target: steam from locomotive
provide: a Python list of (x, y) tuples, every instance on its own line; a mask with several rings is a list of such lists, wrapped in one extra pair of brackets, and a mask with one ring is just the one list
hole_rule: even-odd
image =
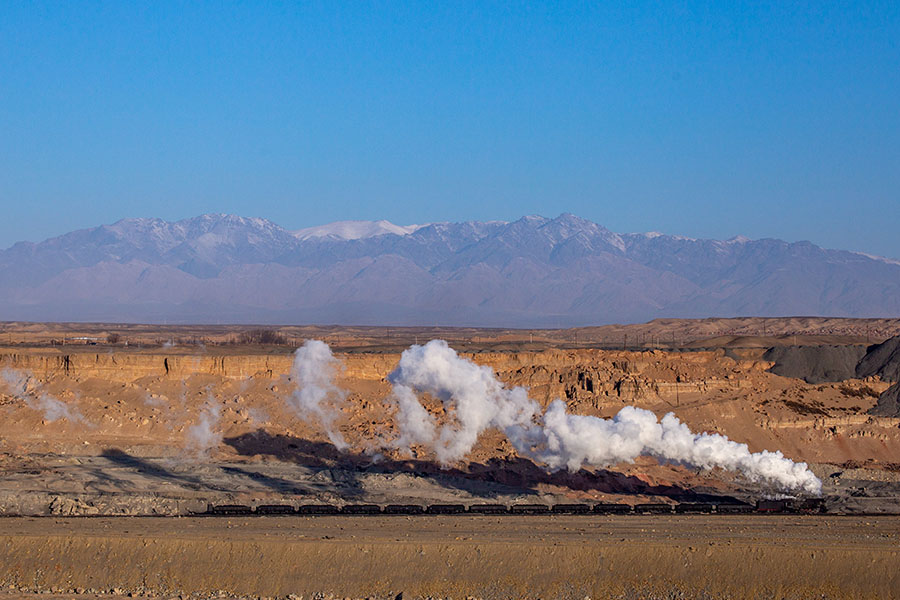
[[(738, 472), (748, 479), (780, 490), (820, 495), (822, 483), (803, 463), (794, 463), (778, 451), (750, 452), (746, 444), (737, 443), (719, 434), (693, 433), (670, 412), (659, 421), (652, 412), (634, 407), (625, 407), (612, 419), (569, 414), (565, 402), (555, 399), (544, 413), (523, 387), (505, 388), (489, 368), (460, 357), (444, 340), (433, 340), (422, 346), (415, 345), (404, 351), (397, 367), (389, 376), (397, 409), (396, 426), (399, 434), (394, 446), (403, 447), (418, 444), (431, 448), (441, 463), (448, 464), (460, 459), (470, 452), (482, 432), (489, 428), (496, 428), (504, 432), (518, 452), (554, 470), (564, 468), (574, 471), (585, 465), (601, 467), (632, 461), (640, 455), (707, 469), (718, 467)], [(441, 401), (452, 422), (441, 425), (424, 408), (418, 398), (419, 393), (427, 393)]]
[(349, 446), (335, 425), (341, 407), (346, 397), (346, 392), (335, 384), (334, 379), (341, 362), (334, 357), (330, 348), (326, 343), (318, 340), (308, 340), (296, 351), (291, 374), (292, 379), (297, 386), (294, 392), (287, 400), (289, 406), (300, 418), (310, 421), (316, 421), (321, 425), (332, 444), (341, 451)]

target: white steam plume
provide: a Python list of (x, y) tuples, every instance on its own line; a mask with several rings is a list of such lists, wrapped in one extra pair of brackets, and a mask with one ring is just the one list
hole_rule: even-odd
[(32, 409), (43, 413), (45, 421), (51, 422), (62, 419), (66, 419), (71, 423), (84, 423), (84, 418), (78, 410), (78, 409), (69, 405), (46, 393), (41, 393), (37, 395), (24, 397), (26, 404)]
[[(472, 449), (481, 433), (488, 428), (497, 428), (520, 438), (523, 425), (530, 425), (539, 408), (523, 388), (505, 389), (489, 368), (460, 358), (443, 340), (434, 340), (423, 346), (414, 345), (403, 352), (399, 365), (389, 376), (397, 402), (400, 437), (399, 442), (404, 445), (415, 443), (433, 446), (439, 462), (446, 464), (461, 459)], [(421, 405), (416, 396), (416, 391), (429, 393), (441, 400), (457, 422), (438, 428), (434, 419)]]
[(334, 446), (341, 450), (348, 449), (348, 445), (334, 424), (339, 414), (340, 408), (347, 394), (333, 382), (334, 378), (340, 365), (340, 361), (334, 357), (328, 345), (318, 340), (308, 340), (296, 351), (292, 369), (292, 377), (297, 387), (287, 400), (289, 406), (303, 419), (307, 420), (311, 418), (317, 420)]
[[(433, 340), (423, 346), (415, 345), (403, 352), (399, 365), (388, 377), (394, 387), (399, 435), (396, 445), (403, 447), (416, 443), (432, 447), (439, 461), (445, 464), (461, 459), (471, 450), (481, 432), (494, 426), (504, 432), (519, 453), (543, 463), (552, 469), (567, 468), (572, 472), (586, 464), (601, 467), (632, 461), (640, 455), (706, 468), (718, 467), (739, 472), (749, 480), (789, 491), (821, 494), (821, 481), (802, 463), (795, 463), (778, 452), (751, 453), (746, 444), (737, 443), (717, 434), (694, 434), (670, 412), (660, 422), (651, 411), (626, 406), (612, 419), (568, 414), (564, 401), (555, 400), (542, 416), (537, 403), (529, 398), (524, 387), (506, 389), (489, 368), (462, 358), (442, 340)], [(427, 393), (441, 400), (448, 414), (456, 422), (439, 426), (418, 401), (417, 392)]]
[(78, 409), (59, 400), (51, 395), (41, 391), (39, 386), (32, 386), (32, 377), (12, 369), (6, 368), (0, 371), (0, 376), (14, 396), (24, 401), (29, 408), (43, 413), (45, 421), (50, 422), (65, 419), (72, 423), (83, 423), (85, 420)]
[(197, 423), (187, 428), (186, 433), (186, 446), (188, 450), (198, 457), (206, 457), (210, 451), (221, 443), (224, 434), (218, 427), (221, 417), (221, 407), (211, 396), (200, 413)]

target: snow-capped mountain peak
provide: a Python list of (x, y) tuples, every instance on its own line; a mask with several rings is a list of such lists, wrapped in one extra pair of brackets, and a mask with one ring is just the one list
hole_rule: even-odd
[(429, 224), (401, 226), (394, 224), (386, 220), (372, 221), (363, 221), (352, 220), (348, 221), (340, 221), (318, 226), (309, 227), (292, 232), (297, 239), (304, 240), (318, 238), (341, 240), (351, 240), (369, 238), (389, 234), (404, 236), (412, 233)]

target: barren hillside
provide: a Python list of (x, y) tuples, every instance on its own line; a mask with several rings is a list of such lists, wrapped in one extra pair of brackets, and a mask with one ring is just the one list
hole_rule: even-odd
[[(9, 348), (0, 351), (6, 384), (0, 391), (0, 463), (4, 474), (0, 505), (13, 512), (174, 512), (202, 508), (209, 501), (279, 498), (333, 500), (351, 497), (415, 501), (544, 495), (573, 498), (635, 500), (646, 496), (688, 497), (706, 494), (738, 495), (756, 492), (727, 472), (698, 472), (645, 459), (608, 470), (552, 474), (519, 456), (500, 432), (486, 432), (467, 459), (448, 470), (439, 468), (428, 450), (414, 448), (411, 456), (379, 443), (391, 435), (395, 409), (386, 378), (401, 357), (393, 352), (336, 354), (344, 367), (337, 383), (349, 393), (336, 425), (351, 447), (343, 453), (330, 444), (320, 425), (301, 418), (287, 404), (296, 384), (290, 377), (293, 356), (289, 352), (269, 353), (238, 346), (198, 352), (183, 348), (143, 349), (77, 347)], [(507, 386), (525, 386), (542, 407), (561, 397), (573, 413), (610, 417), (628, 404), (648, 409), (660, 416), (672, 411), (694, 431), (719, 432), (753, 450), (782, 450), (790, 459), (814, 463), (820, 476), (865, 466), (852, 477), (869, 481), (869, 492), (896, 480), (900, 450), (900, 419), (867, 415), (889, 383), (876, 378), (816, 384), (773, 374), (757, 350), (726, 356), (725, 350), (683, 352), (565, 349), (540, 351), (480, 352), (464, 356), (489, 367)], [(838, 479), (825, 477), (830, 493), (847, 494), (854, 485)], [(433, 400), (427, 408), (440, 415), (440, 405)]]

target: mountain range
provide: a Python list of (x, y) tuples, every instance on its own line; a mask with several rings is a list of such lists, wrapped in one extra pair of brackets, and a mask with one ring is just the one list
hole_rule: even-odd
[(38, 243), (20, 242), (0, 252), (0, 320), (234, 323), (304, 323), (553, 327), (643, 321), (659, 317), (768, 316), (803, 315), (861, 317), (900, 316), (900, 261), (847, 251), (823, 249), (809, 242), (735, 238), (726, 241), (688, 238), (656, 233), (620, 234), (568, 213), (554, 218), (527, 216), (512, 222), (464, 222), (398, 226), (386, 221), (348, 221), (291, 232), (266, 219), (214, 214), (173, 222), (150, 218), (126, 219), (113, 224), (73, 232)]

